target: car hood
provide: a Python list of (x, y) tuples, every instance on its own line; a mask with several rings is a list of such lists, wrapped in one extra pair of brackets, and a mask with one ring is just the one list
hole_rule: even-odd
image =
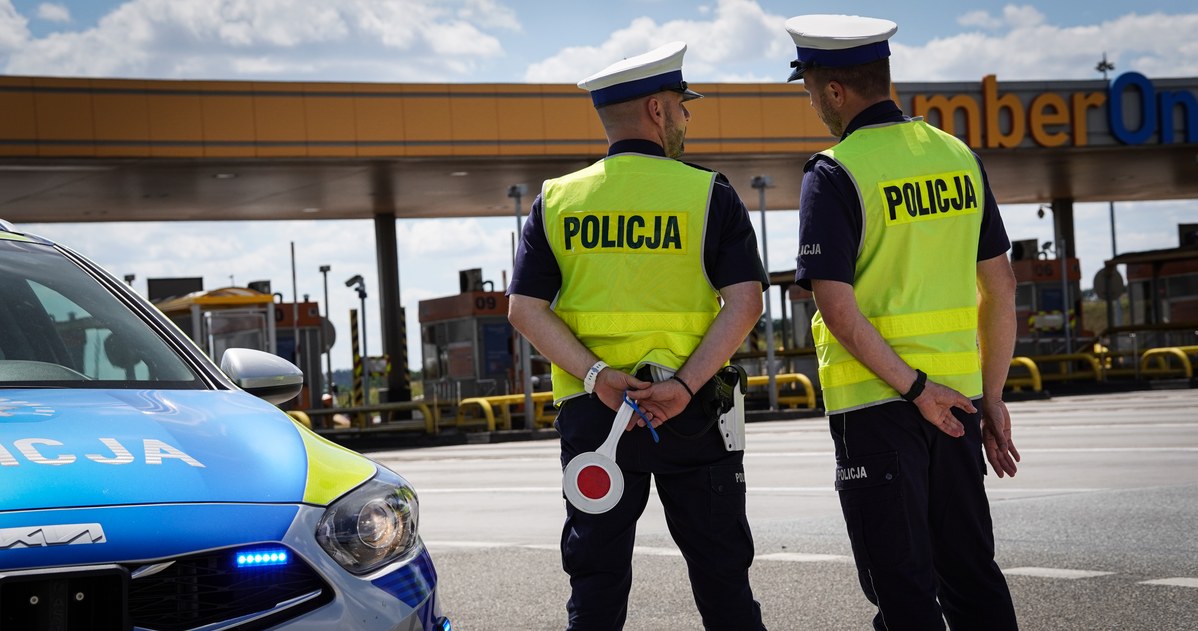
[[(275, 407), (241, 391), (179, 390), (95, 390), (29, 389), (0, 391), (0, 511), (165, 503), (298, 503), (318, 497), (323, 504), (374, 473), (373, 465), (363, 457), (335, 446), (305, 430)], [(338, 475), (336, 468), (328, 467), (329, 455), (351, 465), (349, 475)]]

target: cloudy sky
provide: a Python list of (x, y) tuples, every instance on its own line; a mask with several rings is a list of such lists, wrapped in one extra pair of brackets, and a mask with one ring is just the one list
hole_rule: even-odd
[[(992, 72), (1002, 81), (1100, 78), (1094, 67), (1105, 51), (1118, 73), (1135, 70), (1151, 78), (1198, 77), (1198, 8), (1192, 0), (1141, 0), (1135, 3), (1066, 0), (1008, 3), (986, 0), (884, 2), (843, 0), (824, 3), (766, 0), (607, 0), (603, 2), (512, 0), (85, 0), (50, 2), (0, 0), (0, 74), (82, 77), (299, 81), (572, 83), (614, 61), (677, 38), (689, 42), (686, 77), (694, 82), (781, 82), (794, 49), (781, 24), (788, 16), (809, 12), (842, 12), (891, 18), (900, 24), (892, 44), (895, 81), (975, 81)], [(291, 299), (290, 242), (296, 242), (299, 295), (323, 296), (319, 265), (331, 265), (330, 308), (340, 339), (348, 339), (348, 312), (359, 300), (341, 281), (356, 273), (366, 277), (371, 312), (378, 314), (374, 250), (345, 244), (374, 243), (371, 221), (132, 224), (28, 224), (20, 227), (65, 242), (119, 275), (136, 274), (139, 291), (148, 277), (203, 276), (207, 289), (269, 277)], [(457, 293), (457, 270), (479, 267), (498, 288), (510, 271), (512, 219), (403, 220), (398, 223), (402, 303), (407, 309), (411, 366), (420, 365), (416, 305), (420, 300)], [(1116, 204), (1117, 246), (1121, 252), (1177, 246), (1177, 223), (1198, 223), (1198, 200)], [(1083, 278), (1090, 279), (1112, 253), (1107, 203), (1075, 206)], [(796, 243), (797, 212), (777, 211), (767, 214), (770, 270), (792, 269)], [(1052, 239), (1051, 220), (1036, 218), (1035, 205), (1003, 208), (1011, 239)], [(348, 344), (334, 348), (334, 368), (350, 366)], [(365, 334), (373, 350), (380, 348), (376, 316)]]

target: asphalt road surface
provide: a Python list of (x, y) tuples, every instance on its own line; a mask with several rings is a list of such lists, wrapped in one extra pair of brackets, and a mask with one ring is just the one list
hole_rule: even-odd
[[(986, 479), (996, 529), (998, 562), (1008, 577), (1023, 630), (1198, 630), (1198, 388), (1067, 397), (1010, 404), (1022, 464), (1016, 478)], [(564, 629), (568, 584), (557, 553), (563, 510), (557, 440), (532, 441), (376, 452), (368, 454), (406, 476), (417, 488), (421, 501), (421, 532), (439, 572), (439, 597), (456, 631), (524, 631)], [(869, 629), (873, 609), (858, 589), (847, 538), (832, 485), (833, 461), (825, 417), (749, 423), (747, 437), (748, 512), (757, 552), (750, 579), (768, 628), (775, 631)], [(668, 533), (655, 495), (639, 524), (627, 629), (651, 631), (701, 629), (681, 558)]]

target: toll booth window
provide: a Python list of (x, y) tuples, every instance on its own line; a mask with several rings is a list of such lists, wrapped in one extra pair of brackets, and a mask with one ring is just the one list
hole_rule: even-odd
[(439, 379), (442, 375), (441, 364), (436, 345), (426, 343), (422, 344), (423, 364), (423, 377), (426, 379)]
[(1054, 287), (1049, 288), (1042, 288), (1040, 294), (1041, 299), (1039, 309), (1043, 311), (1062, 311), (1063, 307), (1063, 294), (1060, 288)]
[[(247, 348), (266, 351), (270, 351), (267, 334), (266, 314), (260, 311), (228, 310), (219, 312), (204, 312), (205, 337), (210, 357), (219, 359), (228, 348)], [(292, 360), (290, 352), (282, 356)]]
[(512, 355), (510, 349), (510, 345), (512, 334), (511, 327), (506, 321), (498, 322), (484, 323), (480, 325), (482, 342), (483, 376), (494, 379), (505, 377), (508, 370), (512, 365)]
[(1168, 277), (1165, 281), (1166, 290), (1165, 295), (1169, 298), (1177, 298), (1198, 296), (1198, 274), (1187, 274)]
[(1015, 300), (1017, 309), (1023, 309), (1030, 310), (1034, 309), (1034, 295), (1035, 285), (1031, 283), (1021, 283), (1016, 286)]
[(1133, 281), (1128, 284), (1129, 300), (1132, 311), (1132, 323), (1137, 324), (1154, 323), (1154, 318), (1152, 312), (1151, 285), (1150, 281)]
[(446, 323), (448, 327), (447, 342), (474, 342), (474, 323), (470, 320), (454, 320)]

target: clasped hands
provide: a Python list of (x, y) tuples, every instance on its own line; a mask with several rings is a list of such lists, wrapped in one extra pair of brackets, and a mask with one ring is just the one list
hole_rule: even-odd
[(673, 380), (657, 382), (643, 381), (632, 375), (608, 366), (603, 369), (597, 377), (594, 392), (606, 406), (613, 410), (618, 410), (623, 403), (625, 394), (639, 407), (640, 414), (633, 415), (627, 426), (626, 431), (645, 426), (648, 421), (654, 429), (681, 412), (690, 402), (690, 395), (682, 384)]

